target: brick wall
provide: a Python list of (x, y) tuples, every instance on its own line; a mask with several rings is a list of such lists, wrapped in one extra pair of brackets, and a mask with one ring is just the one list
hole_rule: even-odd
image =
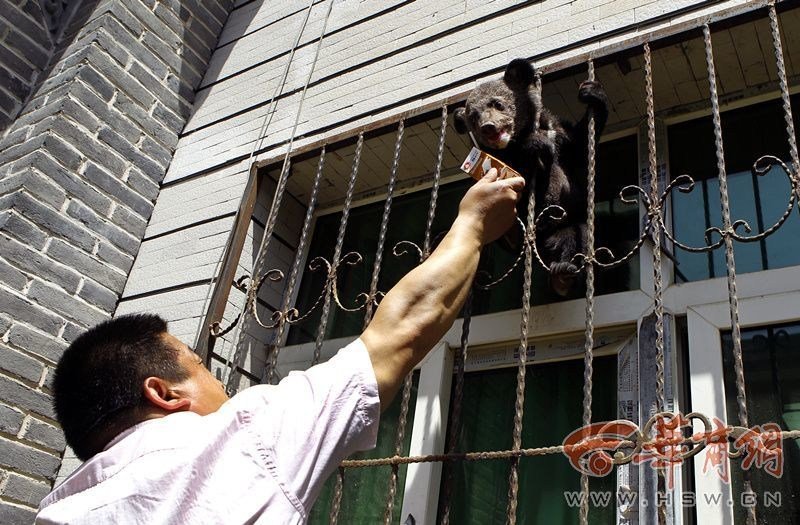
[[(51, 395), (53, 368), (64, 348), (85, 328), (112, 316), (136, 255), (163, 178), (218, 35), (233, 1), (229, 0), (197, 1), (112, 0), (80, 2), (52, 50), (38, 45), (30, 33), (49, 34), (44, 21), (34, 19), (40, 2), (0, 0), (0, 37), (4, 38), (0, 60), (0, 75), (11, 74), (20, 82), (8, 84), (0, 77), (0, 126), (8, 128), (0, 143), (0, 523), (31, 523), (35, 508), (56, 478), (66, 444), (54, 418)], [(35, 51), (31, 56), (21, 51), (15, 40)], [(8, 19), (21, 16), (25, 25)]]

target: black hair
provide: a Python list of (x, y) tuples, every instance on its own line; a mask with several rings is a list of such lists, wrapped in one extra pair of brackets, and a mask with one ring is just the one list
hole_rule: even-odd
[(118, 317), (99, 324), (78, 337), (64, 352), (55, 370), (54, 387), (54, 407), (67, 442), (80, 460), (86, 460), (101, 450), (116, 434), (137, 423), (137, 409), (145, 404), (143, 382), (147, 377), (154, 376), (170, 381), (180, 382), (189, 376), (178, 360), (178, 350), (166, 342), (167, 322), (159, 316), (150, 314), (133, 314)]

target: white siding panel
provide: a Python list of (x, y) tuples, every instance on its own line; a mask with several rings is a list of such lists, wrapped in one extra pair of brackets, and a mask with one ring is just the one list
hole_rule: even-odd
[[(542, 6), (534, 4), (529, 8), (514, 11), (479, 24), (471, 25), (455, 32), (342, 74), (310, 88), (306, 97), (298, 134), (305, 134), (413, 97), (423, 92), (437, 90), (471, 76), (502, 68), (511, 56), (534, 56), (553, 48), (553, 37), (567, 43), (572, 38), (567, 30), (547, 38), (530, 38), (548, 18)], [(205, 128), (183, 138), (171, 167), (174, 178), (250, 153), (268, 107), (263, 106)], [(300, 96), (296, 94), (280, 100), (264, 145), (279, 143), (288, 139)], [(591, 15), (582, 15), (587, 11), (579, 1), (548, 10), (559, 13), (558, 20), (548, 21), (548, 25), (571, 26), (566, 23), (573, 15), (580, 17), (582, 21), (601, 16), (601, 9), (589, 9)], [(630, 21), (629, 12), (602, 22), (609, 29), (619, 27)], [(671, 10), (702, 2), (698, 0), (682, 0), (669, 3)], [(528, 9), (535, 10), (525, 26), (519, 21)], [(642, 16), (661, 14), (660, 8), (655, 7), (650, 11), (641, 11)], [(637, 14), (636, 22), (642, 21)]]
[(211, 279), (228, 238), (235, 217), (226, 217), (215, 221), (205, 223), (151, 240), (142, 244), (127, 284), (123, 297), (127, 297), (185, 284), (204, 279)]
[(164, 187), (161, 191), (152, 214), (145, 236), (147, 238), (187, 226), (195, 222), (235, 212), (238, 208), (249, 176), (249, 164), (243, 161), (204, 175)]
[(129, 300), (121, 299), (115, 315), (144, 312), (159, 314), (169, 322), (169, 329), (171, 333), (187, 344), (192, 345), (200, 323), (200, 315), (208, 289), (208, 285), (199, 285)]

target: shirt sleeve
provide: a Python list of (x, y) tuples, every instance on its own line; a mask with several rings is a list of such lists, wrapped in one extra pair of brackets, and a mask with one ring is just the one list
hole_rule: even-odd
[[(305, 513), (312, 506), (324, 482), (345, 458), (357, 451), (373, 448), (376, 444), (380, 410), (377, 382), (369, 355), (362, 341), (358, 339), (341, 350), (328, 361), (301, 372), (292, 372), (276, 386), (264, 386), (265, 402), (258, 404), (264, 408), (250, 408), (250, 424), (263, 438), (262, 444), (268, 458), (268, 466), (286, 494), (296, 504), (301, 504)], [(263, 387), (251, 387), (240, 394), (255, 394)]]

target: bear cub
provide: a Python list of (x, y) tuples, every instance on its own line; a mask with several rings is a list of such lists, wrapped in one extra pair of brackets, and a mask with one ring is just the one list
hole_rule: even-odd
[(540, 93), (535, 84), (536, 71), (530, 63), (522, 59), (515, 59), (508, 64), (502, 79), (483, 83), (471, 91), (463, 108), (456, 109), (454, 123), (458, 133), (471, 133), (483, 150), (508, 164), (526, 178), (526, 190), (518, 207), (519, 216), (526, 222), (528, 193), (534, 187), (537, 215), (550, 205), (558, 205), (566, 211), (566, 216), (559, 220), (543, 217), (537, 228), (537, 249), (550, 270), (551, 287), (561, 296), (568, 295), (577, 278), (577, 267), (571, 262), (574, 255), (586, 249), (586, 203), (588, 160), (588, 128), (590, 108), (595, 118), (595, 133), (598, 138), (608, 118), (608, 98), (599, 82), (586, 80), (579, 86), (578, 99), (588, 106), (585, 115), (577, 124), (563, 120), (543, 107)]

